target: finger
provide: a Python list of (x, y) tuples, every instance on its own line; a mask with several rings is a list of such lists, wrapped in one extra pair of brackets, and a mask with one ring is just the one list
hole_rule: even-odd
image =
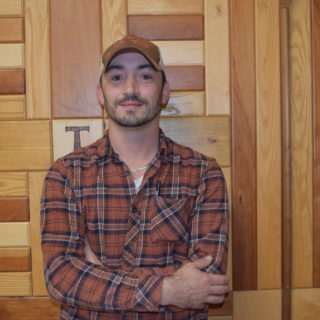
[(210, 279), (210, 283), (213, 285), (226, 285), (226, 287), (229, 283), (229, 281), (227, 277), (223, 275), (215, 274), (208, 274), (208, 275)]
[(213, 285), (215, 286), (211, 286), (211, 288), (209, 290), (209, 294), (214, 295), (224, 295), (228, 293), (229, 291), (229, 290), (228, 286), (221, 286)]
[(212, 256), (205, 256), (207, 257), (201, 258), (193, 262), (192, 263), (196, 269), (200, 270), (208, 266), (212, 261)]
[(207, 297), (206, 302), (208, 304), (220, 304), (224, 302), (225, 296), (223, 295), (211, 295)]

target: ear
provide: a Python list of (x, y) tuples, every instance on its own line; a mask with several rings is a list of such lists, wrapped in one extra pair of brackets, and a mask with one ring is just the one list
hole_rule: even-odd
[(170, 87), (168, 82), (166, 81), (164, 84), (162, 91), (162, 99), (161, 101), (163, 106), (166, 106), (169, 100), (170, 96)]
[(99, 102), (101, 106), (104, 106), (105, 102), (103, 91), (103, 90), (100, 84), (97, 84), (96, 87), (96, 94)]

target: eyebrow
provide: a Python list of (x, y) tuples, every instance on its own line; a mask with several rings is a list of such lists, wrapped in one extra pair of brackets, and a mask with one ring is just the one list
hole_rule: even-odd
[[(123, 65), (110, 65), (107, 67), (106, 68), (105, 72), (107, 73), (113, 70), (121, 70), (125, 69)], [(150, 64), (142, 64), (137, 67), (138, 70), (149, 69), (155, 70), (153, 66)]]

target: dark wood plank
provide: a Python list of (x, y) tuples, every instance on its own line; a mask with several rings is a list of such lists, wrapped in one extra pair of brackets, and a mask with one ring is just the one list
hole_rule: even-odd
[(290, 4), (290, 1), (292, 0), (280, 0), (280, 8), (289, 8)]
[(102, 116), (102, 111), (97, 100), (95, 88), (98, 81), (98, 76), (100, 67), (101, 45), (101, 23), (100, 0), (84, 0), (80, 1), (76, 0), (56, 0), (50, 2), (51, 6), (51, 54), (52, 86), (52, 95), (53, 113), (55, 118), (82, 117), (98, 117)]
[(30, 220), (29, 219), (29, 205), (28, 198), (0, 198), (0, 222), (26, 221)]
[(233, 314), (233, 294), (231, 291), (227, 296), (223, 304), (221, 305), (210, 305), (209, 308), (208, 315), (211, 316), (217, 316), (215, 317), (222, 316), (232, 316)]
[(26, 272), (31, 271), (31, 257), (30, 250), (29, 246), (24, 248), (0, 248), (0, 272)]
[(204, 90), (205, 85), (204, 72), (204, 66), (180, 66), (178, 67), (166, 67), (165, 70), (166, 76), (169, 83), (171, 91), (191, 91)]
[(256, 106), (255, 83), (255, 1), (251, 0), (242, 1), (230, 0), (230, 37), (231, 49), (231, 89), (233, 152), (232, 164), (233, 172), (232, 178), (233, 192), (232, 196), (233, 210), (232, 234), (233, 256), (233, 290), (236, 291), (257, 289), (257, 190), (256, 182), (257, 176), (256, 151)]
[(204, 22), (203, 15), (128, 15), (128, 33), (131, 35), (142, 37), (146, 39), (161, 40), (204, 40)]
[(22, 69), (1, 69), (0, 72), (0, 94), (24, 94), (25, 92), (25, 71)]
[(0, 18), (0, 43), (4, 43), (7, 42), (12, 43), (16, 43), (23, 42), (24, 40), (24, 22), (23, 18), (3, 17), (4, 18)]

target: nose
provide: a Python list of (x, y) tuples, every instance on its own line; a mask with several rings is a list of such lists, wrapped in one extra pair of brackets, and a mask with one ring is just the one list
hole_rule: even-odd
[(125, 85), (125, 94), (138, 94), (139, 92), (139, 87), (137, 81), (137, 80), (133, 75), (129, 75), (126, 80)]

